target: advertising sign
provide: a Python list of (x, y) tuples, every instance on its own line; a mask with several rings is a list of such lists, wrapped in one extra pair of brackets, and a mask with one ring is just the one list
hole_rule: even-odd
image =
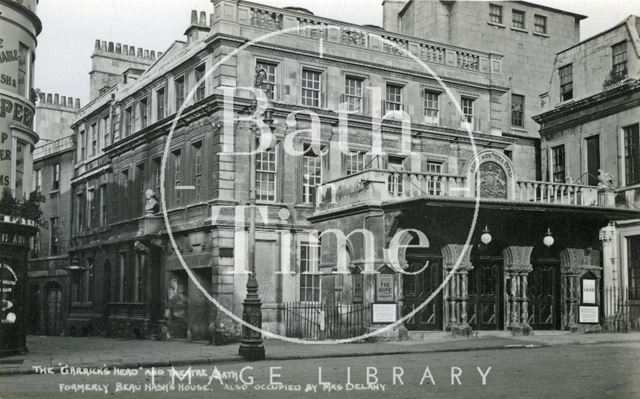
[(582, 303), (587, 304), (596, 304), (596, 279), (582, 279)]
[(599, 306), (579, 306), (579, 323), (592, 324), (599, 324)]
[(377, 274), (376, 277), (376, 300), (379, 302), (394, 302), (394, 274)]
[(391, 304), (373, 303), (372, 306), (372, 321), (374, 324), (383, 323), (394, 323), (397, 319), (397, 308), (396, 304)]

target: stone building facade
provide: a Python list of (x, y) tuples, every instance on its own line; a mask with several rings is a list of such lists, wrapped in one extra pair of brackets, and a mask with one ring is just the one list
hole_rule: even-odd
[[(78, 142), (73, 182), (71, 258), (87, 272), (77, 291), (87, 293), (72, 302), (68, 328), (76, 333), (209, 339), (220, 331), (238, 336), (238, 324), (209, 301), (208, 294), (236, 316), (241, 315), (246, 283), (246, 210), (251, 172), (256, 174), (259, 211), (256, 248), (257, 271), (265, 330), (287, 335), (287, 303), (340, 306), (356, 303), (368, 312), (378, 299), (378, 281), (386, 279), (387, 299), (402, 316), (412, 311), (447, 277), (449, 284), (430, 309), (405, 322), (412, 329), (511, 329), (527, 332), (534, 328), (576, 329), (577, 268), (598, 268), (600, 260), (596, 245), (598, 230), (612, 219), (626, 218), (626, 211), (599, 206), (597, 189), (576, 185), (555, 185), (535, 180), (536, 151), (516, 151), (521, 139), (504, 133), (504, 105), (511, 88), (504, 55), (319, 17), (302, 8), (276, 8), (238, 0), (213, 0), (214, 14), (194, 12), (184, 41), (178, 41), (133, 80), (123, 77), (77, 113), (74, 129)], [(426, 232), (433, 245), (402, 254), (404, 268), (429, 258), (435, 266), (413, 279), (392, 268), (386, 254), (393, 235), (405, 227)], [(246, 154), (256, 129), (251, 117), (257, 71), (269, 101), (270, 117), (263, 120), (278, 142), (258, 155), (254, 166)], [(470, 230), (477, 179), (483, 198), (482, 216)], [(531, 273), (539, 290), (544, 290), (537, 302), (527, 302), (527, 278)], [(558, 245), (551, 249), (540, 244), (548, 228), (553, 229)], [(493, 231), (492, 245), (476, 246), (484, 226)], [(584, 227), (579, 234), (566, 223), (577, 212)], [(373, 247), (352, 231), (363, 228), (371, 230)], [(318, 243), (315, 233), (335, 229)], [(337, 230), (349, 238), (338, 246)], [(450, 279), (445, 271), (453, 269), (456, 275)], [(520, 229), (523, 219), (530, 229)], [(361, 327), (372, 323), (369, 315)]]
[(80, 100), (53, 93), (39, 92), (38, 97), (35, 126), (41, 140), (34, 152), (34, 165), (33, 190), (43, 195), (46, 201), (41, 204), (44, 220), (48, 223), (48, 227), (39, 231), (32, 241), (29, 263), (29, 293), (30, 333), (44, 335), (61, 335), (65, 330), (66, 319), (69, 312), (70, 284), (68, 251), (69, 247), (71, 219), (71, 183), (75, 161), (75, 143), (71, 126), (75, 114), (80, 108)]
[[(28, 198), (32, 184), (32, 154), (38, 138), (33, 125), (36, 99), (33, 90), (33, 80), (37, 37), (42, 29), (42, 23), (36, 14), (37, 0), (1, 0), (0, 5), (0, 189), (3, 197), (5, 191), (17, 200), (22, 201)], [(0, 215), (0, 356), (26, 352), (26, 335), (28, 327), (27, 296), (27, 261), (30, 239), (37, 231), (32, 221), (19, 220), (8, 215)], [(15, 207), (8, 211), (3, 207), (6, 213), (13, 211)]]
[(640, 251), (640, 150), (640, 102), (640, 17), (632, 15), (610, 29), (564, 50), (558, 54), (548, 89), (541, 97), (545, 108), (543, 113), (534, 118), (541, 124), (542, 148), (542, 170), (549, 180), (560, 182), (569, 181), (603, 187), (603, 200), (610, 204), (635, 211), (635, 215), (629, 220), (612, 223), (601, 231), (603, 249), (604, 285), (611, 293), (611, 301), (605, 309), (607, 316), (613, 317), (621, 311), (620, 304), (640, 300), (640, 266), (638, 262)]

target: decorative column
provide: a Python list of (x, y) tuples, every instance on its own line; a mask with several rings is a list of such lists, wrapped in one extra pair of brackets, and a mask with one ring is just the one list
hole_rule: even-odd
[(572, 332), (577, 332), (581, 329), (593, 329), (593, 327), (581, 327), (578, 322), (578, 307), (580, 299), (579, 295), (580, 285), (580, 279), (583, 274), (590, 271), (600, 279), (601, 273), (599, 251), (590, 249), (578, 248), (566, 248), (560, 253), (561, 261), (562, 280), (564, 285), (563, 296), (563, 328)]
[[(471, 247), (457, 244), (449, 244), (442, 248), (444, 269), (446, 272), (445, 279), (453, 272), (453, 274), (445, 288), (445, 316), (446, 328), (454, 334), (459, 335), (467, 336), (471, 335), (472, 330), (468, 323), (467, 309), (468, 293), (468, 273), (473, 267), (470, 260)], [(458, 268), (453, 271), (458, 261), (459, 260)]]
[(507, 327), (515, 335), (528, 335), (532, 333), (532, 329), (528, 322), (528, 300), (527, 296), (528, 274), (533, 270), (530, 262), (533, 246), (509, 246), (503, 251), (505, 273), (508, 273), (510, 284), (508, 292), (508, 313), (509, 317)]
[(619, 281), (620, 277), (617, 272), (617, 266), (616, 262), (617, 252), (617, 247), (615, 243), (616, 230), (614, 222), (600, 230), (599, 238), (602, 242), (602, 246), (603, 250), (602, 255), (604, 295), (604, 317), (614, 316), (618, 305), (618, 300), (622, 287)]

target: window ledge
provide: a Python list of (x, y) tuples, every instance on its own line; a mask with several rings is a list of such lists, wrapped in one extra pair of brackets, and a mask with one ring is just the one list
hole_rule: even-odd
[(526, 133), (524, 134), (528, 134), (528, 130), (527, 130), (522, 127), (515, 126), (511, 126), (510, 130), (517, 133), (521, 134)]
[(498, 23), (489, 21), (487, 21), (487, 23), (488, 25), (503, 29), (506, 29), (506, 26), (503, 24)]
[(52, 195), (58, 194), (60, 193), (60, 189), (55, 189), (57, 190), (50, 190), (49, 193), (50, 197)]
[(537, 36), (545, 38), (549, 38), (550, 36), (548, 34), (536, 32), (534, 31), (531, 33), (535, 36)]
[(515, 31), (528, 34), (529, 33), (528, 30), (520, 28), (514, 27), (512, 25), (511, 30), (514, 31)]

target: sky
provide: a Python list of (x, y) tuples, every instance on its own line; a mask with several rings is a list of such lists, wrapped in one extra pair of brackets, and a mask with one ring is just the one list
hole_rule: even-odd
[[(83, 105), (87, 102), (89, 90), (89, 72), (91, 64), (90, 56), (96, 39), (118, 42), (157, 51), (165, 51), (174, 40), (184, 40), (184, 32), (189, 25), (191, 9), (213, 13), (213, 7), (210, 0), (46, 0), (39, 3), (38, 13), (43, 23), (43, 31), (38, 39), (35, 86), (45, 92), (80, 98)], [(581, 39), (588, 38), (620, 22), (630, 14), (640, 15), (640, 2), (636, 0), (529, 0), (533, 2), (589, 16), (581, 25)], [(311, 10), (315, 15), (362, 24), (382, 25), (382, 0), (253, 0), (259, 3), (281, 7), (288, 6), (300, 6)]]

